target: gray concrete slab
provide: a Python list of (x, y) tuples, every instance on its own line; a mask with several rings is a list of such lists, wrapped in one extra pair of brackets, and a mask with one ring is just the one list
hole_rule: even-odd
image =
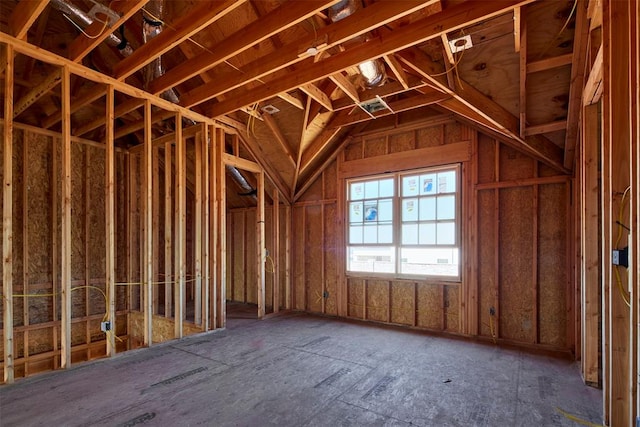
[(226, 330), (191, 337), (77, 366), (67, 371), (59, 371), (28, 378), (0, 388), (0, 425), (7, 426), (182, 425), (239, 426), (409, 426), (571, 426), (576, 424), (563, 415), (564, 411), (592, 423), (601, 422), (602, 392), (582, 384), (577, 363), (484, 344), (428, 335), (419, 332), (298, 314), (289, 314), (262, 321), (243, 319)]

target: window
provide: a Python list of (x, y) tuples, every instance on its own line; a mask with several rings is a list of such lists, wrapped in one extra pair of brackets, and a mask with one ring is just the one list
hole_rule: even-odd
[(347, 238), (347, 271), (357, 273), (380, 273), (403, 277), (429, 276), (456, 279), (460, 277), (459, 260), (460, 252), (458, 166), (447, 167), (393, 174), (374, 178), (349, 180), (347, 184), (348, 205)]

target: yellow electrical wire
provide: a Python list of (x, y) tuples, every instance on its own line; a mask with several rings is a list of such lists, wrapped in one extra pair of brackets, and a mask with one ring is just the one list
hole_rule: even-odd
[[(629, 186), (624, 192), (622, 197), (619, 211), (617, 225), (618, 223), (618, 233), (614, 248), (617, 249), (619, 245), (622, 238), (622, 230), (623, 228), (622, 223), (626, 200), (625, 200), (628, 193), (631, 187)], [(624, 288), (622, 282), (619, 270), (620, 265), (613, 265), (614, 269), (618, 288), (621, 295), (624, 301), (628, 307), (631, 307), (630, 300), (630, 296)]]
[(590, 427), (603, 427), (603, 425), (601, 424), (597, 424), (580, 418), (565, 411), (558, 407), (556, 407), (555, 410), (566, 418), (576, 423)]

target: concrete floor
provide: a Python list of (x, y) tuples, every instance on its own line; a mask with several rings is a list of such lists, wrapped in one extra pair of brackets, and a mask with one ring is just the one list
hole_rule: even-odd
[(406, 330), (321, 318), (303, 314), (289, 314), (261, 321), (244, 316), (230, 316), (228, 329), (122, 354), (116, 357), (34, 377), (0, 388), (0, 424), (4, 426), (69, 426), (108, 425), (132, 426), (141, 424), (165, 426), (207, 425), (212, 426), (357, 426), (363, 425), (482, 426), (575, 426), (568, 413), (593, 423), (601, 422), (602, 392), (582, 384), (576, 363), (483, 344), (432, 336)]

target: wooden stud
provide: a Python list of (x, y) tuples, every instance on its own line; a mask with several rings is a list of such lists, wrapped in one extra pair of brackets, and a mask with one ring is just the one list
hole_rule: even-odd
[(520, 52), (521, 46), (521, 18), (522, 20), (521, 13), (521, 7), (516, 7), (513, 11), (514, 16), (513, 17), (514, 25), (513, 29), (514, 39), (515, 51), (516, 53)]
[(554, 132), (564, 130), (567, 128), (567, 120), (560, 120), (552, 122), (533, 126), (529, 126), (525, 128), (524, 133), (525, 136), (529, 136), (534, 135)]
[(65, 369), (70, 367), (71, 363), (71, 252), (72, 247), (71, 230), (71, 147), (70, 110), (70, 75), (68, 66), (63, 66), (61, 91), (62, 99), (62, 189), (61, 246), (61, 319), (61, 368)]
[(217, 151), (218, 131), (214, 126), (209, 126), (210, 141), (209, 144), (209, 182), (210, 204), (209, 208), (210, 212), (210, 219), (209, 223), (210, 233), (209, 240), (210, 238), (210, 265), (209, 269), (210, 273), (210, 298), (209, 302), (210, 320), (210, 328), (215, 330), (218, 326), (218, 307), (219, 293), (217, 288), (217, 284), (219, 279), (218, 270), (219, 261), (218, 254), (218, 198), (217, 188), (218, 172), (219, 169)]
[(360, 97), (358, 91), (356, 87), (346, 76), (340, 72), (329, 76), (329, 79), (333, 81), (354, 103), (358, 104), (360, 101)]
[(279, 194), (278, 190), (274, 188), (272, 196), (273, 203), (272, 210), (272, 243), (271, 254), (273, 274), (273, 289), (272, 293), (273, 299), (273, 312), (278, 314), (280, 307), (280, 229), (280, 217)]
[(258, 309), (258, 319), (264, 318), (265, 313), (265, 289), (266, 285), (265, 280), (265, 199), (265, 184), (264, 171), (256, 175), (258, 179), (257, 193), (256, 228), (256, 278)]
[(385, 61), (395, 76), (398, 81), (405, 90), (409, 90), (410, 84), (409, 77), (404, 70), (400, 61), (392, 54), (388, 54), (383, 56)]
[[(89, 150), (85, 147), (84, 152), (82, 170), (83, 179), (82, 180), (82, 189), (84, 206), (82, 214), (83, 220), (84, 264), (84, 286), (83, 290), (85, 299), (84, 304), (85, 316), (89, 316), (91, 305), (91, 301), (90, 296), (92, 291), (89, 287), (91, 278), (90, 259), (91, 255), (90, 250), (91, 233), (90, 220), (91, 201), (89, 183), (89, 166), (91, 162)], [(91, 332), (89, 322), (85, 322), (85, 342), (90, 344), (91, 338)], [(91, 359), (91, 348), (86, 349), (87, 359)]]
[(604, 88), (603, 81), (603, 47), (601, 45), (596, 56), (592, 67), (589, 73), (583, 92), (583, 105), (589, 105), (597, 103), (600, 99)]
[(182, 116), (179, 112), (175, 117), (176, 151), (176, 210), (175, 217), (176, 225), (175, 254), (175, 270), (176, 276), (175, 285), (174, 308), (175, 338), (182, 338), (183, 334), (184, 307), (185, 297), (184, 299), (186, 267), (185, 250), (186, 238), (185, 234), (186, 230), (186, 158), (185, 143), (182, 133)]
[[(535, 184), (532, 188), (532, 209), (533, 213), (532, 224), (532, 284), (531, 292), (532, 310), (532, 325), (534, 333), (533, 342), (535, 344), (539, 343), (540, 335), (540, 328), (538, 312), (539, 306), (538, 277), (538, 264), (539, 260), (538, 249), (538, 227), (540, 213), (538, 212), (539, 186)], [(538, 162), (534, 162), (535, 171), (534, 176), (537, 176), (537, 166)]]
[(153, 207), (153, 155), (151, 122), (152, 122), (151, 102), (146, 99), (144, 107), (144, 167), (143, 184), (144, 188), (143, 192), (144, 232), (143, 266), (144, 304), (144, 344), (148, 347), (152, 346), (153, 307)]
[(202, 178), (203, 192), (203, 200), (202, 204), (203, 212), (203, 224), (202, 253), (203, 277), (202, 288), (203, 292), (202, 305), (202, 324), (204, 332), (210, 330), (210, 300), (211, 296), (210, 287), (211, 280), (210, 251), (210, 235), (211, 231), (210, 222), (210, 181), (209, 158), (210, 140), (212, 140), (210, 134), (211, 128), (207, 125), (202, 123), (202, 164), (203, 174)]
[(11, 34), (17, 38), (26, 40), (28, 31), (33, 24), (49, 3), (49, 0), (30, 0), (28, 1), (20, 1), (16, 6), (8, 20)]
[(111, 332), (107, 334), (107, 356), (114, 356), (116, 352), (115, 338), (116, 330), (115, 303), (115, 280), (116, 275), (115, 268), (115, 250), (116, 246), (115, 233), (115, 223), (116, 219), (115, 204), (115, 146), (113, 137), (114, 127), (114, 89), (112, 85), (107, 86), (106, 107), (106, 154), (105, 177), (106, 204), (105, 208), (106, 250), (106, 268), (107, 318), (111, 325)]
[(4, 355), (3, 376), (5, 383), (14, 383), (14, 351), (13, 302), (13, 101), (14, 79), (14, 54), (12, 45), (6, 45), (3, 61), (5, 65), (4, 88), (3, 167), (3, 244), (2, 248), (3, 264), (3, 336)]
[[(22, 190), (22, 222), (23, 246), (22, 261), (23, 267), (22, 294), (27, 295), (30, 293), (29, 278), (29, 236), (28, 227), (29, 223), (28, 206), (28, 199), (29, 175), (29, 140), (28, 134), (23, 133), (24, 137), (23, 139)], [(21, 298), (23, 307), (23, 325), (28, 327), (29, 323), (29, 297), (26, 296)], [(24, 371), (24, 377), (29, 376), (29, 365), (28, 360), (29, 356), (28, 345), (24, 345), (24, 360), (25, 358)], [(23, 334), (23, 339), (24, 343), (29, 343), (29, 331), (27, 328)]]
[(530, 62), (526, 64), (526, 73), (534, 73), (564, 66), (572, 64), (572, 54), (571, 53), (543, 59), (536, 61)]
[(285, 207), (285, 280), (285, 309), (290, 310), (292, 305), (291, 296), (291, 252), (292, 230), (292, 210), (290, 204)]
[(217, 204), (217, 256), (216, 254), (218, 280), (216, 285), (218, 302), (217, 311), (217, 321), (218, 327), (223, 328), (226, 326), (226, 257), (226, 181), (223, 159), (225, 152), (225, 135), (223, 129), (217, 128), (216, 130), (215, 165), (217, 172), (216, 194)]
[(203, 194), (202, 183), (202, 148), (206, 135), (201, 132), (195, 136), (195, 217), (195, 233), (194, 237), (195, 243), (195, 257), (194, 261), (195, 267), (194, 308), (194, 323), (198, 325), (202, 325), (202, 213)]
[(166, 142), (164, 148), (164, 183), (165, 199), (164, 206), (165, 210), (164, 215), (164, 271), (165, 293), (165, 317), (169, 318), (172, 317), (172, 294), (176, 284), (172, 270), (173, 257), (172, 254), (173, 245), (172, 240), (173, 230), (175, 226), (173, 219), (173, 199), (172, 194), (174, 174), (173, 175), (172, 142)]
[(153, 236), (152, 255), (152, 286), (153, 290), (152, 303), (152, 313), (155, 315), (159, 314), (160, 294), (160, 282), (162, 282), (159, 262), (163, 239), (160, 228), (161, 213), (160, 208), (160, 191), (158, 187), (160, 180), (160, 163), (159, 148), (152, 142), (152, 183), (155, 182), (155, 186), (152, 186), (152, 230)]

